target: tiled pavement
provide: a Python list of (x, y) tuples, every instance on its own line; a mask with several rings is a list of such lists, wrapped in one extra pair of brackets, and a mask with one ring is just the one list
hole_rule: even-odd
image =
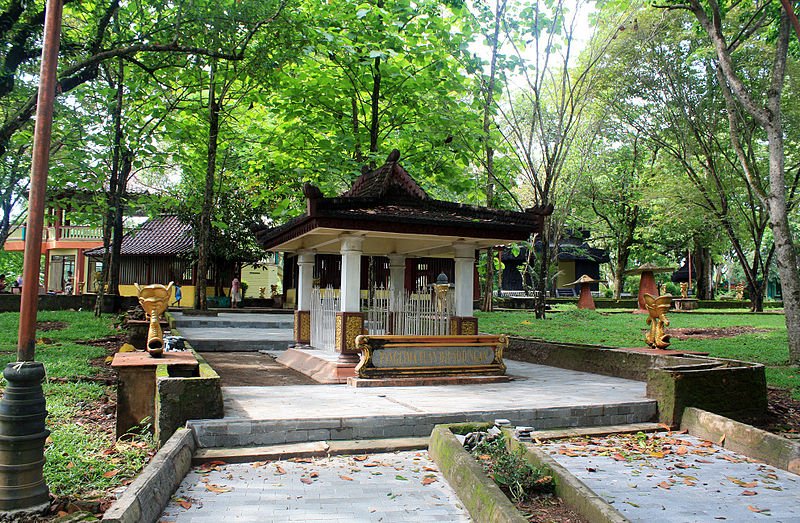
[(752, 460), (691, 436), (672, 434), (671, 438), (675, 440), (668, 455), (646, 453), (623, 459), (617, 453), (614, 439), (597, 438), (597, 445), (578, 445), (558, 440), (541, 446), (554, 459), (634, 523), (672, 522), (681, 523), (726, 521), (730, 522), (765, 521), (776, 523), (800, 522), (800, 476)]
[(656, 402), (645, 397), (645, 383), (617, 378), (507, 360), (508, 373), (518, 378), (511, 382), (483, 385), (355, 388), (342, 385), (287, 386), (281, 387), (223, 387), (225, 419), (190, 421), (201, 447), (219, 447), (265, 445), (324, 440), (427, 436), (435, 424), (469, 421), (491, 421), (498, 418), (508, 418), (512, 424), (533, 426), (538, 429), (566, 427), (610, 425), (650, 421), (656, 416)]
[(472, 521), (425, 451), (359, 456), (337, 456), (328, 458), (235, 464), (224, 464), (196, 467), (187, 475), (160, 519), (161, 523), (277, 522), (300, 521), (309, 523), (337, 521), (360, 522), (465, 522)]

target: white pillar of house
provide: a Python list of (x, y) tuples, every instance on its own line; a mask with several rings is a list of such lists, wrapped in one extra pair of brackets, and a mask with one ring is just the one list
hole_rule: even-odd
[(361, 277), (360, 273), (363, 238), (356, 236), (344, 236), (341, 241), (340, 251), (342, 256), (341, 273), (341, 283), (340, 294), (341, 312), (360, 312), (360, 291)]
[(458, 243), (454, 244), (455, 254), (455, 280), (454, 284), (455, 298), (455, 316), (460, 317), (471, 317), (473, 314), (473, 296), (474, 276), (475, 246), (471, 244)]
[(299, 274), (297, 288), (297, 310), (302, 311), (311, 311), (311, 298), (313, 282), (313, 273), (315, 261), (315, 254), (310, 251), (298, 251), (298, 258)]
[(391, 254), (388, 256), (389, 260), (389, 288), (395, 293), (404, 291), (405, 281), (405, 255), (399, 254)]

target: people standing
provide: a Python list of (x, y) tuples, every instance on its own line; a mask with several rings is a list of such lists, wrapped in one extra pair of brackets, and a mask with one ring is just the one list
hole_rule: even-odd
[(238, 305), (242, 300), (241, 286), (238, 278), (234, 277), (231, 286), (230, 294), (231, 300), (231, 308), (238, 308)]

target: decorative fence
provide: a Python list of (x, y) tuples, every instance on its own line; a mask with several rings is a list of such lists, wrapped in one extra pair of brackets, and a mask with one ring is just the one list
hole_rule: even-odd
[(338, 295), (330, 285), (325, 289), (321, 289), (317, 287), (312, 289), (310, 318), (311, 324), (310, 342), (312, 347), (322, 350), (333, 352), (335, 349), (335, 330), (336, 314), (340, 309), (340, 299)]
[[(395, 291), (381, 287), (370, 291), (370, 297), (361, 300), (361, 310), (364, 314), (364, 327), (368, 334), (377, 335), (393, 334), (426, 336), (450, 334), (450, 322), (454, 309), (454, 294), (451, 289), (445, 290), (441, 286), (437, 293), (436, 286), (431, 290), (421, 287), (415, 292)], [(325, 289), (316, 288), (312, 289), (311, 302), (311, 345), (318, 350), (335, 351), (335, 328), (336, 314), (340, 309), (340, 300), (338, 291), (329, 286)]]
[(454, 308), (454, 292), (438, 292), (421, 287), (414, 293), (380, 288), (370, 291), (371, 298), (362, 301), (362, 310), (365, 314), (365, 327), (369, 334), (378, 335), (388, 334), (405, 335), (450, 335), (450, 321)]

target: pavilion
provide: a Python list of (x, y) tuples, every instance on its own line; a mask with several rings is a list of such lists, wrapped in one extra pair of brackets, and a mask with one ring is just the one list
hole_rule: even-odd
[(337, 197), (326, 198), (319, 189), (309, 184), (305, 185), (306, 213), (281, 226), (256, 230), (257, 240), (265, 250), (297, 254), (298, 272), (294, 335), (297, 345), (308, 345), (311, 337), (311, 313), (315, 255), (341, 255), (339, 303), (335, 324), (335, 349), (341, 378), (359, 361), (354, 338), (365, 332), (365, 316), (361, 310), (362, 256), (388, 257), (388, 287), (398, 289), (405, 288), (409, 258), (449, 258), (454, 260), (454, 310), (449, 322), (450, 335), (477, 334), (477, 319), (473, 315), (473, 296), (476, 250), (527, 240), (542, 229), (544, 217), (552, 212), (552, 207), (534, 207), (521, 212), (493, 209), (437, 200), (430, 197), (399, 163), (400, 153), (394, 149), (383, 165), (358, 177), (349, 190)]

